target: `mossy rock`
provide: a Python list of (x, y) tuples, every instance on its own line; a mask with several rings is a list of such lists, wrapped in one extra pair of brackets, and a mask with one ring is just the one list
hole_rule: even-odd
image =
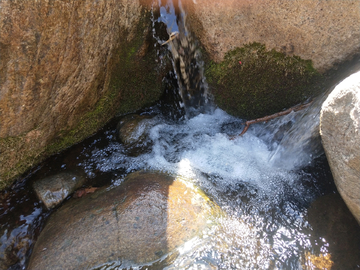
[(277, 112), (295, 105), (319, 93), (319, 87), (316, 87), (316, 83), (321, 77), (319, 73), (313, 68), (311, 60), (304, 60), (296, 56), (288, 56), (275, 50), (267, 51), (265, 45), (258, 43), (252, 43), (228, 52), (221, 63), (209, 62), (206, 68), (205, 74), (217, 105), (224, 110), (233, 115), (244, 118), (257, 118)]
[[(110, 91), (121, 89), (120, 103), (117, 112), (123, 114), (135, 111), (152, 104), (159, 100), (163, 93), (163, 86), (162, 82), (163, 78), (172, 67), (170, 61), (160, 59), (158, 50), (165, 50), (165, 48), (160, 48), (160, 44), (156, 44), (152, 35), (151, 26), (150, 13), (148, 12), (142, 16), (137, 31), (138, 34), (130, 44), (125, 40), (121, 42), (122, 49), (118, 53), (119, 60), (115, 66), (112, 75), (109, 87)], [(142, 34), (145, 30), (146, 35)]]

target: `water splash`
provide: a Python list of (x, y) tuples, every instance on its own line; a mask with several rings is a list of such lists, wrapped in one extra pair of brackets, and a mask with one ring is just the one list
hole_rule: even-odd
[[(266, 124), (260, 124), (251, 128), (241, 137), (231, 140), (233, 136), (241, 131), (243, 120), (231, 116), (217, 108), (213, 114), (200, 114), (188, 120), (182, 121), (172, 121), (158, 115), (153, 121), (157, 124), (147, 130), (147, 140), (151, 145), (151, 150), (136, 157), (127, 156), (125, 146), (114, 141), (104, 148), (94, 147), (87, 160), (81, 164), (90, 174), (124, 171), (124, 175), (132, 171), (142, 169), (157, 170), (192, 178), (195, 184), (205, 191), (211, 197), (227, 212), (228, 217), (218, 221), (218, 226), (186, 247), (182, 247), (178, 259), (167, 269), (176, 269), (176, 267), (206, 267), (219, 266), (221, 270), (239, 267), (245, 269), (268, 269), (272, 264), (274, 269), (281, 269), (281, 265), (291, 265), (292, 269), (299, 265), (299, 254), (305, 249), (310, 249), (310, 236), (302, 231), (309, 226), (304, 218), (306, 211), (304, 206), (308, 205), (316, 195), (317, 190), (309, 190), (307, 183), (314, 180), (310, 176), (293, 167), (276, 166), (269, 161), (274, 152), (279, 141), (274, 138), (279, 129), (272, 129)], [(295, 122), (300, 116), (293, 115), (277, 120), (280, 126), (290, 122)], [(120, 184), (124, 177), (120, 174), (113, 179), (114, 186)]]
[(303, 167), (311, 164), (312, 160), (318, 157), (324, 153), (321, 142), (319, 130), (321, 105), (327, 97), (328, 93), (325, 93), (315, 99), (309, 107), (300, 112), (294, 113), (274, 124), (274, 127), (278, 125), (280, 121), (290, 121), (294, 123), (289, 130), (285, 132), (283, 137), (275, 148), (269, 159), (270, 163), (277, 167), (281, 167), (289, 170)]

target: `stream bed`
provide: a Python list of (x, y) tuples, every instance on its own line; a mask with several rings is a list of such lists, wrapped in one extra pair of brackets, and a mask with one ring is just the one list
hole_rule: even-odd
[[(86, 177), (85, 187), (118, 186), (129, 173), (140, 170), (163, 171), (194, 179), (194, 184), (202, 189), (227, 214), (217, 221), (218, 225), (179, 248), (179, 255), (171, 263), (158, 261), (154, 265), (138, 266), (132, 269), (358, 269), (360, 265), (360, 228), (348, 210), (336, 190), (326, 158), (321, 151), (314, 155), (304, 150), (293, 152), (294, 158), (274, 163), (274, 155), (285, 133), (298, 122), (298, 112), (263, 124), (252, 125), (242, 137), (237, 136), (242, 130), (243, 120), (233, 117), (218, 108), (211, 114), (201, 114), (189, 120), (184, 119), (174, 120), (161, 110), (161, 106), (154, 106), (138, 113), (151, 117), (151, 125), (138, 126), (147, 136), (138, 143), (126, 146), (118, 141), (116, 127), (119, 119), (115, 119), (95, 135), (40, 164), (29, 175), (1, 194), (0, 218), (1, 230), (1, 248), (14, 264), (7, 269), (24, 269), (36, 239), (52, 211), (47, 210), (32, 191), (32, 183), (38, 179), (64, 172), (75, 172)], [(122, 269), (120, 266), (106, 269)]]

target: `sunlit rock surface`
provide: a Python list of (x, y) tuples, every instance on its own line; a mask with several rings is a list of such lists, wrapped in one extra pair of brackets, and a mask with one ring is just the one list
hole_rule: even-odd
[(72, 173), (61, 173), (56, 175), (55, 175), (44, 178), (37, 181), (33, 184), (34, 189), (38, 197), (44, 204), (48, 209), (50, 209), (56, 206), (62, 202), (67, 196), (73, 192), (78, 188), (85, 182), (85, 176), (76, 175)]
[[(360, 23), (360, 14), (359, 1), (344, 1), (340, 2), (315, 0), (295, 1), (268, 0), (262, 1), (241, 1), (227, 0), (223, 1), (187, 0), (184, 4), (188, 13), (187, 19), (189, 27), (203, 46), (205, 58), (205, 75), (216, 104), (228, 113), (241, 118), (252, 119), (270, 115), (304, 102), (313, 97), (319, 95), (329, 81), (325, 77), (332, 76), (332, 71), (345, 62), (360, 55), (360, 32), (357, 27)], [(326, 74), (324, 78), (319, 74)]]
[[(0, 175), (0, 189), (10, 184), (15, 177), (41, 160), (44, 155), (55, 153), (85, 138), (93, 133), (115, 114), (121, 105), (132, 111), (158, 98), (159, 93), (152, 91), (160, 84), (152, 73), (150, 79), (142, 74), (142, 78), (155, 83), (144, 82), (148, 87), (144, 89), (133, 71), (134, 65), (145, 57), (148, 50), (146, 42), (151, 23), (149, 8), (142, 6), (141, 0), (79, 1), (32, 1), (0, 1), (0, 8)], [(155, 70), (149, 63), (150, 61), (159, 66), (154, 59), (147, 59), (146, 65), (143, 60), (140, 65)], [(130, 97), (136, 100), (136, 104), (126, 104)], [(127, 73), (131, 71), (132, 81)], [(152, 72), (142, 72), (148, 74)]]
[(195, 236), (200, 234), (203, 229), (209, 226), (214, 219), (220, 212), (219, 208), (215, 205), (202, 193), (182, 180), (162, 173), (139, 172), (129, 175), (121, 185), (110, 190), (104, 189), (98, 191), (81, 199), (72, 199), (51, 215), (35, 246), (29, 265), (29, 269), (87, 269), (104, 264), (113, 265), (114, 263), (123, 267), (152, 262), (161, 258)]
[(359, 29), (360, 21), (360, 4), (358, 0), (342, 1), (328, 1), (314, 0), (292, 1), (270, 0), (257, 1), (247, 0), (242, 1), (234, 0), (215, 1), (203, 0), (187, 0), (184, 4), (188, 7), (192, 29), (205, 47), (211, 58), (218, 62), (223, 60), (225, 53), (237, 47), (241, 47), (245, 44), (256, 42), (265, 44), (268, 49), (275, 49), (290, 55), (297, 55), (304, 59), (312, 59), (315, 68), (321, 71), (329, 69), (337, 62), (341, 62), (354, 54), (360, 52), (360, 33)]
[(320, 120), (320, 130), (322, 141), (331, 169), (338, 190), (350, 210), (360, 224), (360, 72), (357, 72), (347, 78), (338, 85), (330, 94), (322, 106)]

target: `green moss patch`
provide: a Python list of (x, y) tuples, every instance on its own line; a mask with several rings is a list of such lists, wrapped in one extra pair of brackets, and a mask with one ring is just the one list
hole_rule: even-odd
[(319, 73), (314, 69), (310, 60), (304, 60), (296, 56), (288, 56), (274, 50), (267, 51), (264, 45), (257, 43), (252, 43), (228, 52), (221, 63), (210, 62), (206, 67), (205, 74), (212, 91), (214, 95), (216, 104), (221, 108), (233, 115), (243, 118), (256, 118), (278, 112), (304, 101), (308, 98), (318, 94), (319, 90), (316, 86), (316, 82), (320, 77)]

